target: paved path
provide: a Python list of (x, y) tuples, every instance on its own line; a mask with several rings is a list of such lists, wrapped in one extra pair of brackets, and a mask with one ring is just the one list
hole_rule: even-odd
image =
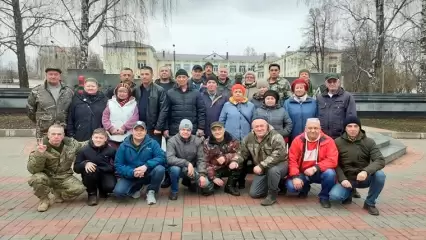
[[(209, 197), (196, 196), (183, 191), (178, 201), (168, 201), (166, 190), (162, 190), (159, 202), (153, 206), (147, 206), (144, 200), (134, 200), (118, 203), (113, 199), (102, 201), (97, 207), (89, 207), (85, 205), (86, 194), (71, 203), (55, 204), (46, 213), (37, 213), (36, 208), (38, 201), (33, 195), (26, 182), (28, 175), (26, 168), (27, 155), (35, 142), (29, 138), (0, 138), (0, 239), (110, 239), (183, 240), (285, 239), (426, 239), (426, 163), (423, 152), (426, 140), (408, 140), (404, 142), (410, 146), (407, 155), (386, 167), (387, 182), (378, 207), (382, 211), (379, 217), (370, 216), (361, 209), (364, 200), (358, 198), (351, 206), (343, 206), (338, 203), (333, 204), (332, 209), (322, 209), (317, 202), (318, 185), (314, 187), (308, 199), (300, 200), (293, 196), (279, 196), (279, 203), (271, 207), (263, 207), (259, 205), (260, 200), (254, 200), (248, 197), (247, 191), (240, 197), (233, 197), (222, 193)], [(366, 197), (366, 190), (361, 190), (362, 197)]]

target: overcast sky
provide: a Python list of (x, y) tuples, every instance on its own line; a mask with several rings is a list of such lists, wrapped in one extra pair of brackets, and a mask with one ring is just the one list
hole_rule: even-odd
[[(176, 44), (176, 53), (209, 54), (214, 51), (220, 54), (228, 53), (234, 55), (242, 54), (247, 45), (253, 47), (257, 53), (272, 52), (283, 54), (289, 45), (291, 50), (298, 49), (303, 42), (302, 35), (309, 9), (300, 0), (269, 0), (265, 1), (253, 0), (179, 0), (170, 20), (165, 24), (161, 16), (147, 20), (148, 35), (139, 41), (152, 45), (158, 51), (163, 49), (173, 50), (172, 44)], [(45, 37), (46, 44), (50, 44), (50, 40), (61, 46), (69, 46), (73, 44), (70, 35), (62, 32), (54, 35), (53, 39)], [(97, 38), (91, 42), (90, 47), (95, 51), (102, 54), (102, 49), (100, 45), (105, 43), (105, 39)], [(4, 66), (10, 61), (16, 61), (16, 57), (12, 52), (0, 57)], [(29, 49), (28, 53), (35, 58), (36, 52)]]

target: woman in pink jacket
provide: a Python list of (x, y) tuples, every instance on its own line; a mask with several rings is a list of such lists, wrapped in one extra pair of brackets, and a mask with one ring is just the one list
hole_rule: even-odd
[(118, 147), (131, 132), (134, 125), (139, 119), (137, 103), (135, 99), (131, 94), (131, 90), (130, 86), (125, 83), (121, 83), (114, 89), (114, 95), (112, 99), (108, 100), (107, 106), (103, 112), (102, 121), (103, 127), (108, 131), (109, 139), (111, 146), (118, 148)]

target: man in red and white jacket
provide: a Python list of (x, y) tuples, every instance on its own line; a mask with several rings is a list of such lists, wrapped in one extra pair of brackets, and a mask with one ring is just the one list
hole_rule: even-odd
[(319, 194), (319, 200), (322, 207), (326, 208), (330, 208), (329, 193), (331, 189), (335, 184), (336, 174), (335, 169), (338, 163), (338, 151), (333, 139), (322, 132), (319, 119), (315, 118), (309, 118), (306, 123), (305, 132), (296, 137), (291, 144), (289, 151), (289, 177), (286, 183), (288, 192), (299, 192), (299, 197), (306, 198), (309, 192), (311, 183), (317, 183), (321, 184), (321, 190)]

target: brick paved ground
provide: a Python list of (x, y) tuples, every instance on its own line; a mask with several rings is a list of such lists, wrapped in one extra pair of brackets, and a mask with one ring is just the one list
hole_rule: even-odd
[[(147, 206), (144, 200), (133, 200), (119, 203), (112, 199), (100, 202), (96, 207), (85, 206), (86, 195), (71, 203), (53, 205), (46, 213), (36, 212), (37, 201), (27, 184), (26, 158), (34, 143), (30, 138), (0, 138), (0, 239), (123, 239), (172, 240), (269, 239), (421, 239), (426, 239), (426, 178), (424, 174), (426, 167), (425, 157), (423, 153), (426, 140), (409, 140), (405, 141), (410, 147), (406, 156), (385, 168), (388, 181), (377, 208), (381, 209), (381, 215), (377, 217), (370, 216), (360, 208), (363, 203), (362, 199), (349, 206), (345, 206), (335, 203), (331, 209), (321, 209), (315, 196), (318, 192), (318, 186), (314, 187), (309, 199), (301, 200), (291, 196), (279, 197), (279, 203), (271, 207), (263, 207), (259, 205), (260, 200), (249, 199), (246, 190), (241, 198), (220, 194), (206, 198), (193, 195), (183, 191), (178, 201), (167, 201), (167, 191), (162, 190), (158, 205)], [(361, 190), (362, 196), (366, 197), (366, 191)]]

